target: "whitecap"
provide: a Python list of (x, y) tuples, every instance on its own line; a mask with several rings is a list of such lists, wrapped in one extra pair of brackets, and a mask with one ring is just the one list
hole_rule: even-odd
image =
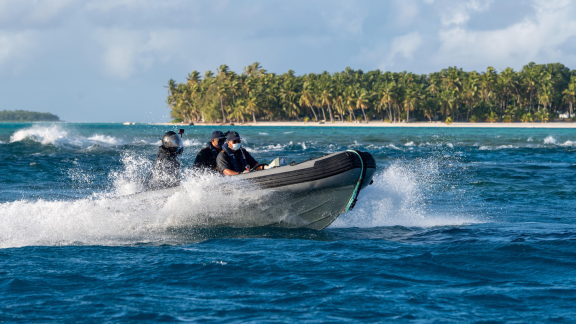
[(404, 144), (404, 146), (409, 146), (407, 147), (411, 146), (414, 146), (415, 145), (413, 141), (411, 141), (409, 142)]
[(58, 125), (45, 126), (35, 125), (34, 126), (16, 131), (10, 138), (10, 143), (22, 141), (28, 139), (38, 142), (44, 145), (49, 145), (47, 144), (55, 145), (59, 142), (68, 141), (68, 133), (66, 130), (62, 130)]
[(556, 139), (552, 136), (551, 135), (547, 136), (544, 140), (544, 144), (556, 144)]
[(488, 146), (482, 146), (478, 149), (481, 150), (493, 150), (510, 149), (514, 149), (519, 148), (518, 146), (508, 145), (501, 145), (496, 147)]
[(266, 133), (259, 133), (259, 135), (267, 136), (270, 134)]
[[(185, 147), (196, 146), (203, 145), (198, 140), (194, 139), (187, 139), (183, 141), (183, 143)], [(161, 145), (161, 141), (159, 141), (160, 143)]]
[(122, 141), (110, 136), (106, 135), (100, 135), (96, 134), (88, 138), (88, 140), (95, 142), (111, 145), (117, 145), (122, 144)]

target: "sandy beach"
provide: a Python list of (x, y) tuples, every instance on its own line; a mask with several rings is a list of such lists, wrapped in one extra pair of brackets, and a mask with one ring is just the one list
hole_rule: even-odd
[[(449, 125), (442, 122), (424, 122), (402, 123), (390, 123), (378, 121), (368, 122), (370, 123), (336, 122), (332, 123), (328, 122), (324, 123), (308, 122), (282, 122), (232, 123), (236, 126), (252, 126), (267, 127), (271, 126), (292, 127), (381, 127), (418, 127), (441, 128), (576, 128), (576, 123), (566, 122), (554, 122), (542, 123), (538, 122), (530, 123), (524, 123), (518, 122), (508, 123), (494, 122), (496, 123), (479, 122), (475, 123), (465, 122), (456, 122)], [(195, 126), (215, 126), (232, 125), (229, 123), (223, 124), (221, 123), (196, 123)], [(157, 125), (181, 125), (185, 126), (188, 124), (170, 123), (150, 123)]]

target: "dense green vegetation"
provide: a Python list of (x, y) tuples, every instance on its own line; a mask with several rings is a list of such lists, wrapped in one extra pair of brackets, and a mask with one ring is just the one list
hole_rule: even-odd
[(426, 75), (419, 75), (407, 72), (396, 73), (377, 70), (368, 72), (346, 68), (344, 72), (298, 75), (291, 70), (281, 75), (266, 72), (258, 63), (253, 63), (238, 74), (229, 70), (228, 66), (222, 65), (215, 74), (208, 70), (203, 77), (195, 70), (187, 76), (187, 82), (178, 84), (173, 80), (169, 81), (167, 102), (175, 122), (219, 121), (224, 122), (253, 120), (326, 120), (332, 122), (378, 119), (393, 122), (441, 119), (445, 121), (531, 122), (538, 121), (546, 122), (562, 115), (566, 120), (572, 116), (576, 95), (576, 70), (572, 70), (559, 63), (542, 65), (530, 63), (517, 72), (509, 67), (499, 73), (491, 67), (479, 73), (475, 71), (469, 72), (453, 67)]
[(50, 113), (44, 113), (28, 111), (20, 110), (10, 111), (4, 110), (0, 112), (0, 122), (19, 122), (42, 121), (60, 121), (59, 117)]

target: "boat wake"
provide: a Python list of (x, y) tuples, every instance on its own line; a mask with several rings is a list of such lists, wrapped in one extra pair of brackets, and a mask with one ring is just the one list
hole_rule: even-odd
[[(150, 167), (150, 160), (126, 154), (123, 159), (124, 167), (122, 172), (111, 172), (110, 181), (114, 184), (111, 190), (87, 198), (70, 201), (24, 200), (0, 204), (0, 248), (36, 245), (118, 245), (147, 243), (152, 244), (176, 244), (174, 233), (192, 233), (199, 233), (189, 230), (196, 228), (235, 228), (264, 226), (275, 222), (292, 221), (288, 202), (266, 190), (262, 190), (249, 183), (236, 178), (226, 178), (209, 174), (197, 174), (189, 170), (184, 170), (184, 179), (181, 188), (133, 195), (142, 190), (143, 171)], [(397, 162), (374, 176), (374, 184), (361, 192), (360, 198), (354, 210), (339, 217), (329, 228), (399, 226), (411, 226), (422, 227), (448, 225), (457, 225), (477, 222), (469, 217), (434, 217), (425, 204), (426, 192), (438, 176), (438, 162), (420, 162), (411, 166)], [(196, 237), (187, 237), (185, 242), (210, 238), (203, 234)]]

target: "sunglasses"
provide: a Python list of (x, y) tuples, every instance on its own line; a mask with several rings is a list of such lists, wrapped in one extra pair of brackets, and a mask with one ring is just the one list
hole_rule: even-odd
[(219, 139), (218, 142), (220, 145), (224, 144), (225, 140), (226, 139)]
[(239, 139), (234, 140), (232, 143), (235, 144), (241, 143), (241, 140)]

